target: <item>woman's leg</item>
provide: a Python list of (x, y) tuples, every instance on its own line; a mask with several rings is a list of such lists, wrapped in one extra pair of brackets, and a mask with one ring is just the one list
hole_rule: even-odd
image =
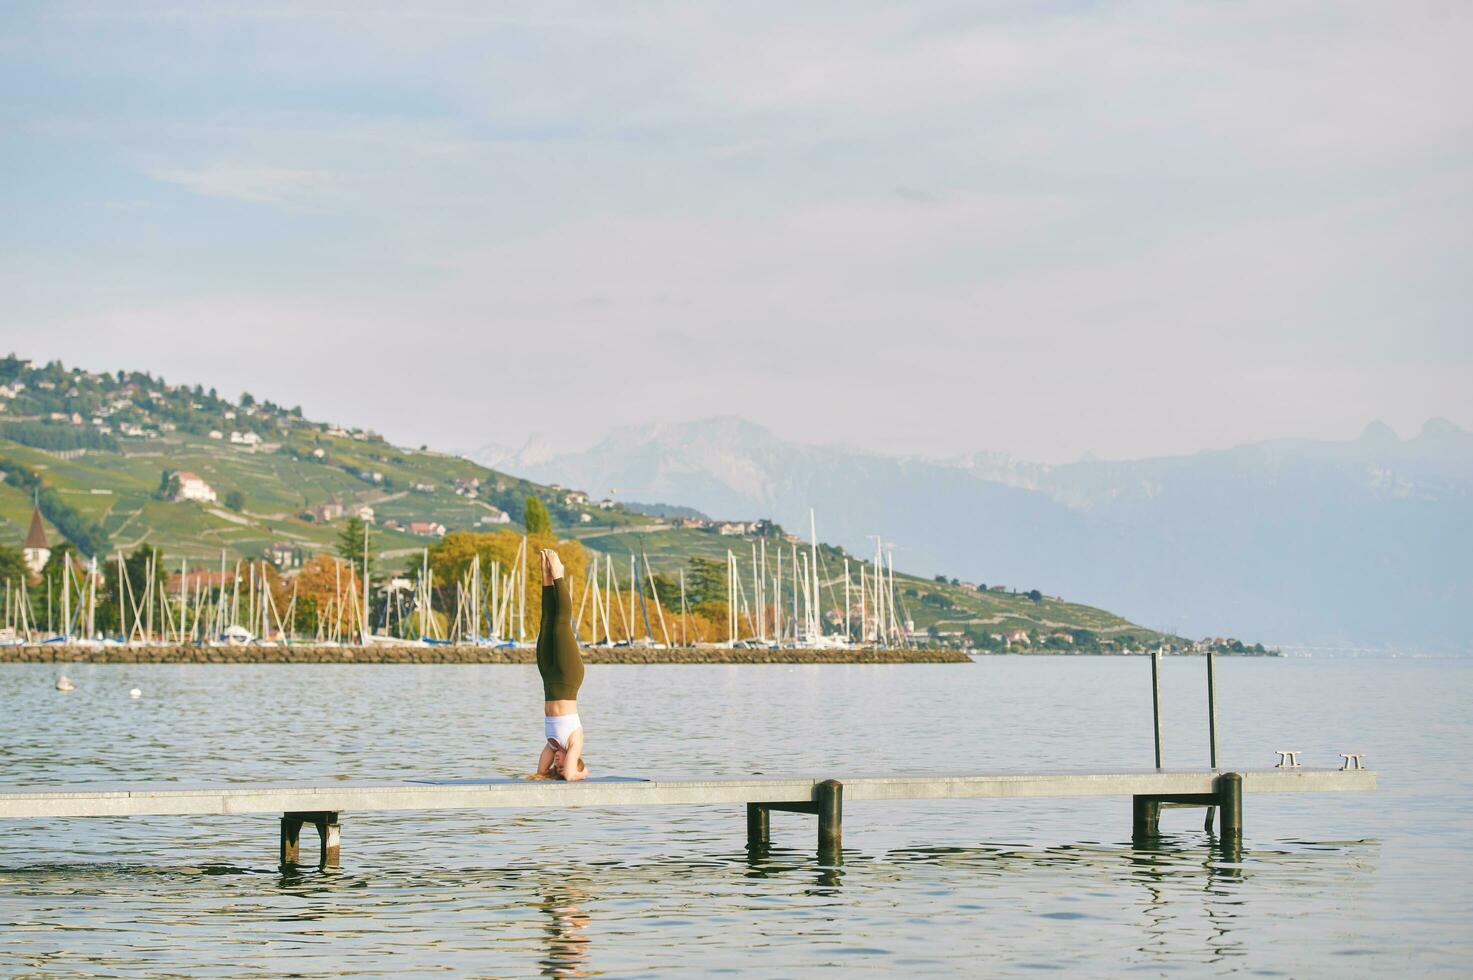
[[(555, 624), (556, 604), (554, 590), (551, 585), (549, 564), (545, 552), (540, 552), (541, 577), (543, 581), (541, 619), (536, 642), (536, 660), (546, 695), (549, 682), (555, 682), (558, 675), (554, 638), (556, 633)], [(540, 775), (550, 775), (553, 765), (553, 749), (545, 739), (536, 771)]]
[(564, 576), (555, 581), (554, 588), (557, 613), (553, 634), (553, 653), (560, 682), (559, 687), (563, 699), (575, 700), (584, 677), (584, 668), (576, 636), (573, 631), (571, 620), (572, 610), (568, 582)]

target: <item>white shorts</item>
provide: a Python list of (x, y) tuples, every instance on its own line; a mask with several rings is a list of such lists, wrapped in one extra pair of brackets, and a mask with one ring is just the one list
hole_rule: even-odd
[(568, 748), (570, 735), (581, 728), (581, 723), (577, 713), (565, 715), (553, 716), (545, 716), (545, 735), (547, 739), (565, 750)]

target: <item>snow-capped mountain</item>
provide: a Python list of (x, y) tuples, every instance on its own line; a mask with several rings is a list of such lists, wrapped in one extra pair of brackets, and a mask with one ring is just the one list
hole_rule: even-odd
[(865, 554), (877, 533), (896, 544), (897, 560), (911, 569), (1047, 591), (1116, 610), (1140, 622), (1194, 634), (1240, 633), (1287, 644), (1467, 652), (1473, 646), (1473, 447), (1473, 435), (1444, 420), (1431, 420), (1409, 440), (1376, 422), (1351, 441), (1280, 440), (1158, 459), (1040, 464), (984, 452), (950, 460), (892, 456), (847, 447), (798, 445), (737, 417), (619, 428), (587, 451), (555, 455), (539, 444), (495, 463), (517, 474), (631, 500), (688, 505), (718, 517), (769, 516), (794, 529), (806, 526), (809, 506), (816, 508), (823, 536)]

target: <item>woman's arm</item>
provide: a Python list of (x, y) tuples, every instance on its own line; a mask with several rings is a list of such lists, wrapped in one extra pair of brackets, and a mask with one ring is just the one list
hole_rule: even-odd
[(555, 751), (550, 743), (544, 742), (543, 748), (538, 762), (536, 775), (540, 777), (551, 777), (556, 755)]
[(583, 729), (579, 727), (569, 736), (567, 751), (563, 754), (562, 769), (563, 778), (568, 781), (575, 781), (588, 778), (586, 767), (582, 765), (581, 758), (584, 741)]

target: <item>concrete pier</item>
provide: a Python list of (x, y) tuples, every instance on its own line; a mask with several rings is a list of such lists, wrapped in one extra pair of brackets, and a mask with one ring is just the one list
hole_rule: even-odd
[(837, 779), (814, 776), (673, 780), (603, 777), (573, 783), (502, 778), (451, 780), (434, 779), (216, 784), (151, 783), (0, 787), (0, 817), (26, 818), (263, 813), (280, 813), (280, 855), (283, 864), (298, 864), (300, 829), (310, 823), (319, 833), (321, 867), (339, 863), (341, 812), (503, 808), (557, 808), (656, 805), (746, 805), (748, 847), (768, 847), (771, 810), (807, 813), (816, 816), (819, 857), (833, 864), (841, 858), (843, 805), (857, 802), (944, 799), (992, 799), (1115, 796), (1132, 797), (1132, 833), (1140, 839), (1156, 837), (1162, 805), (1218, 806), (1222, 837), (1237, 840), (1243, 833), (1243, 795), (1258, 793), (1371, 791), (1377, 784), (1376, 772), (1366, 769), (1283, 768), (1227, 772), (1211, 770), (1166, 770), (862, 776)]

